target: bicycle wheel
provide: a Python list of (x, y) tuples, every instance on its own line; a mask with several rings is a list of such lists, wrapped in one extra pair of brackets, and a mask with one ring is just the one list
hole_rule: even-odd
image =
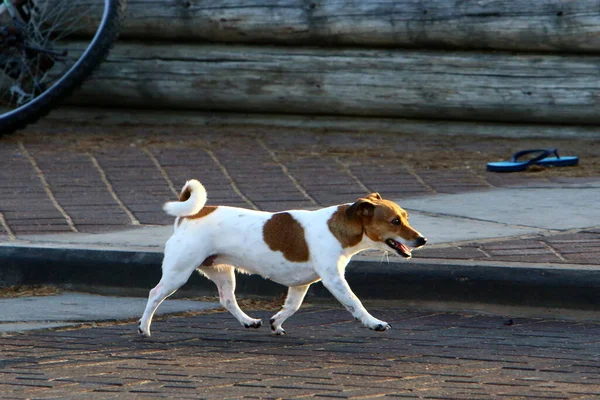
[(104, 59), (118, 35), (119, 27), (125, 6), (125, 0), (0, 0), (4, 5), (0, 13), (0, 135), (24, 128), (28, 124), (36, 121), (47, 113), (81, 84)]

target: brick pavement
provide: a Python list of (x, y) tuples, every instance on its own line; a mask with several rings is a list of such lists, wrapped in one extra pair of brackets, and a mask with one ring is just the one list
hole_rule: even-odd
[[(369, 397), (471, 399), (508, 398), (587, 399), (600, 397), (600, 323), (525, 318), (512, 320), (512, 326), (506, 323), (505, 317), (449, 313), (370, 308), (374, 315), (385, 319), (393, 325), (393, 330), (383, 333), (372, 332), (353, 320), (341, 306), (315, 305), (304, 308), (286, 323), (287, 337), (272, 337), (266, 328), (255, 330), (244, 329), (227, 313), (172, 318), (154, 322), (152, 339), (137, 338), (135, 323), (62, 331), (44, 331), (0, 337), (0, 394), (5, 399), (201, 398), (214, 399), (241, 398), (360, 398)], [(254, 311), (251, 315), (268, 318), (270, 313)]]
[[(96, 232), (140, 226), (170, 224), (173, 220), (161, 211), (160, 204), (174, 197), (185, 180), (194, 177), (200, 179), (208, 189), (209, 203), (233, 205), (273, 211), (333, 204), (350, 201), (370, 191), (379, 191), (387, 197), (402, 199), (421, 195), (464, 192), (520, 184), (587, 181), (594, 177), (563, 177), (563, 170), (550, 173), (495, 174), (484, 171), (485, 161), (510, 154), (509, 147), (533, 145), (526, 143), (456, 139), (454, 145), (441, 142), (435, 138), (417, 138), (395, 134), (300, 131), (292, 129), (248, 129), (241, 133), (239, 128), (102, 127), (91, 124), (86, 126), (37, 127), (20, 134), (0, 138), (0, 239), (13, 239), (32, 234), (64, 232)], [(514, 240), (473, 243), (440, 248), (427, 248), (419, 252), (419, 257), (483, 260), (592, 264), (600, 260), (600, 236), (597, 231), (584, 231)], [(597, 159), (598, 146), (589, 146), (588, 158)], [(558, 143), (568, 147), (568, 140)]]

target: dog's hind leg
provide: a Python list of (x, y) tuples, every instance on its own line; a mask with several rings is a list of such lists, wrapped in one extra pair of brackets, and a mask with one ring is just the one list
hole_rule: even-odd
[(283, 322), (295, 313), (299, 309), (304, 298), (309, 288), (310, 284), (305, 285), (289, 287), (288, 292), (283, 308), (270, 319), (271, 332), (276, 335), (285, 335), (286, 333), (282, 326)]
[(148, 301), (143, 315), (138, 324), (138, 331), (142, 336), (150, 337), (150, 327), (154, 313), (159, 306), (165, 299), (171, 295), (185, 283), (195, 269), (194, 263), (189, 260), (184, 260), (176, 257), (171, 259), (165, 252), (165, 257), (162, 268), (162, 277), (159, 283), (150, 291)]
[(215, 283), (218, 289), (220, 301), (221, 305), (227, 309), (245, 328), (259, 328), (262, 324), (262, 320), (251, 318), (241, 310), (236, 300), (234, 292), (236, 284), (234, 267), (229, 265), (222, 265), (211, 266), (209, 267), (203, 266), (198, 269), (209, 279)]

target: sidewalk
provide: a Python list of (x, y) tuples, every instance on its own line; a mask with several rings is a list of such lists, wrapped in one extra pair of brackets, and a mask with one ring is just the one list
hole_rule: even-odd
[[(430, 240), (408, 263), (374, 252), (355, 257), (347, 272), (359, 295), (374, 298), (427, 298), (453, 300), (457, 297), (485, 296), (487, 301), (515, 303), (547, 301), (549, 306), (596, 308), (600, 258), (600, 210), (594, 206), (600, 196), (600, 150), (592, 141), (565, 139), (499, 139), (464, 137), (419, 137), (397, 134), (326, 132), (286, 128), (184, 127), (167, 120), (163, 125), (126, 127), (104, 124), (75, 125), (46, 122), (21, 134), (0, 138), (0, 162), (5, 172), (0, 175), (1, 200), (0, 213), (0, 255), (4, 264), (2, 280), (5, 284), (53, 283), (99, 287), (118, 286), (148, 290), (159, 280), (162, 247), (171, 232), (172, 218), (161, 212), (161, 204), (176, 197), (184, 181), (193, 177), (202, 181), (208, 190), (209, 204), (222, 204), (274, 211), (296, 208), (313, 208), (347, 202), (375, 190), (409, 210), (412, 224)], [(582, 159), (580, 167), (511, 174), (486, 173), (484, 162), (508, 157), (513, 150), (526, 147), (558, 147), (563, 155), (578, 154)], [(257, 277), (241, 277), (241, 294), (274, 294), (282, 290)], [(210, 283), (195, 276), (185, 288), (214, 291)], [(324, 291), (316, 287), (310, 293), (320, 296)]]
[[(598, 261), (600, 240), (600, 209), (588, 206), (600, 199), (600, 180), (574, 183), (539, 183), (464, 193), (427, 195), (403, 200), (395, 199), (409, 211), (412, 225), (429, 238), (428, 245), (407, 261), (375, 251), (365, 252), (355, 256), (345, 275), (356, 294), (363, 299), (408, 299), (489, 303), (598, 310), (598, 290), (600, 286), (600, 270)], [(0, 255), (5, 266), (4, 279), (12, 284), (37, 284), (52, 283), (99, 293), (110, 293), (120, 287), (119, 293), (143, 296), (159, 281), (163, 247), (173, 228), (169, 226), (131, 228), (104, 233), (67, 233), (36, 235), (24, 235), (17, 239), (0, 243)], [(239, 275), (237, 293), (243, 295), (276, 296), (285, 294), (285, 289), (258, 276)], [(194, 274), (179, 294), (196, 295), (215, 295), (215, 289), (212, 282)], [(329, 294), (319, 283), (311, 288), (309, 295), (328, 298)]]
[[(600, 175), (598, 146), (569, 140), (536, 140), (415, 137), (397, 134), (322, 132), (311, 130), (211, 127), (183, 127), (167, 122), (159, 126), (63, 125), (45, 124), (0, 140), (0, 284), (57, 284), (74, 289), (139, 297), (117, 297), (65, 292), (55, 296), (0, 299), (0, 353), (0, 393), (9, 398), (215, 398), (397, 397), (422, 398), (596, 398), (600, 395), (597, 303), (600, 284)], [(266, 327), (248, 331), (212, 302), (167, 299), (158, 312), (195, 312), (154, 322), (152, 339), (137, 338), (135, 319), (139, 318), (148, 291), (159, 279), (162, 247), (172, 228), (172, 219), (161, 212), (161, 203), (174, 198), (185, 180), (195, 176), (207, 186), (210, 204), (223, 204), (274, 211), (292, 208), (311, 208), (351, 201), (373, 190), (409, 209), (411, 223), (430, 240), (409, 262), (372, 252), (357, 256), (347, 269), (348, 281), (373, 315), (392, 323), (393, 330), (381, 334), (364, 329), (337, 303), (328, 303), (326, 290), (314, 284), (304, 307), (286, 323), (287, 337), (272, 337)], [(485, 173), (485, 162), (502, 158), (523, 147), (558, 147), (583, 158), (579, 168), (512, 174)], [(239, 276), (238, 294), (272, 296), (282, 294), (283, 288), (257, 277)], [(196, 275), (179, 292), (192, 296), (217, 294), (213, 284)], [(249, 314), (267, 320), (276, 311), (243, 307)], [(471, 313), (481, 302), (499, 307), (489, 314)]]

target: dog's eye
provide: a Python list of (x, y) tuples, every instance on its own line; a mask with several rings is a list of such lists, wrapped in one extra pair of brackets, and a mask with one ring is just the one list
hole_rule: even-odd
[(397, 226), (398, 226), (402, 223), (401, 222), (399, 218), (395, 218), (395, 219), (391, 221), (391, 224)]

